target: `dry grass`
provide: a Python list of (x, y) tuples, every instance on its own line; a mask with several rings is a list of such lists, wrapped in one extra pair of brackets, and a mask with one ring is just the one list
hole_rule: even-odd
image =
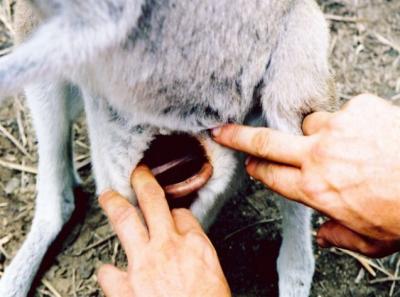
[[(370, 0), (344, 0), (338, 1), (326, 0), (321, 2), (332, 30), (332, 41), (331, 45), (332, 63), (336, 72), (338, 91), (342, 99), (346, 100), (361, 92), (372, 92), (391, 100), (400, 100), (400, 1)], [(0, 275), (20, 245), (29, 229), (34, 207), (37, 156), (35, 135), (31, 125), (30, 116), (25, 106), (23, 97), (18, 96), (0, 109)], [(97, 296), (101, 295), (97, 286), (94, 271), (104, 261), (124, 265), (125, 259), (118, 242), (111, 233), (106, 220), (93, 201), (87, 211), (88, 215), (84, 224), (73, 231), (74, 238), (67, 240), (62, 252), (56, 258), (37, 289), (35, 296)], [(318, 264), (313, 296), (400, 296), (399, 274), (400, 258), (397, 254), (382, 260), (372, 260), (350, 252), (333, 249), (327, 252), (317, 251)], [(245, 218), (250, 221), (231, 229), (221, 224), (220, 228), (226, 243), (244, 234), (254, 240), (273, 224), (272, 220), (265, 220), (265, 214), (270, 215), (271, 210), (264, 205), (252, 206), (250, 211), (244, 206), (245, 202), (234, 200), (226, 209), (235, 217)], [(76, 139), (75, 146), (77, 163), (84, 177), (84, 187), (93, 189), (93, 185), (87, 166), (90, 161), (84, 122), (80, 121), (74, 128)], [(9, 53), (12, 47), (12, 0), (2, 0), (0, 8), (0, 56)], [(241, 294), (237, 296), (261, 296), (256, 293)], [(336, 283), (344, 283), (343, 286), (328, 285)], [(232, 277), (232, 282), (243, 281)], [(216, 246), (225, 254), (219, 243)], [(337, 267), (345, 267), (346, 272)], [(248, 291), (257, 291), (246, 287)]]

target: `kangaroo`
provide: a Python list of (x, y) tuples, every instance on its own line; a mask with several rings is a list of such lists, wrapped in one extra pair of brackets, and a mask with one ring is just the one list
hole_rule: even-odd
[[(175, 201), (189, 201), (190, 208), (205, 228), (210, 226), (222, 206), (231, 195), (244, 171), (240, 155), (213, 142), (208, 130), (226, 123), (242, 123), (267, 126), (295, 134), (301, 134), (301, 122), (305, 115), (318, 110), (333, 110), (336, 106), (334, 84), (328, 61), (329, 34), (323, 15), (314, 0), (96, 0), (18, 0), (16, 8), (16, 27), (18, 45), (12, 53), (0, 59), (0, 92), (3, 97), (24, 89), (37, 135), (39, 157), (36, 207), (31, 229), (24, 243), (0, 280), (0, 297), (22, 297), (27, 295), (44, 254), (74, 210), (73, 190), (79, 183), (79, 176), (74, 168), (71, 132), (72, 123), (81, 110), (85, 110), (91, 147), (92, 165), (98, 193), (110, 187), (137, 204), (128, 180), (133, 169), (140, 161), (148, 164), (168, 195)], [(282, 200), (280, 206), (283, 222), (283, 240), (277, 263), (280, 297), (305, 297), (309, 295), (314, 269), (310, 223), (311, 211), (302, 205)]]

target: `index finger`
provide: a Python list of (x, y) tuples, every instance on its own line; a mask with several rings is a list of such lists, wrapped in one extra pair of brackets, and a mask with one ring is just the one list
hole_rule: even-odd
[(131, 179), (132, 186), (136, 194), (141, 211), (142, 211), (151, 237), (162, 238), (168, 237), (170, 233), (176, 231), (170, 210), (164, 192), (147, 166), (139, 165), (132, 174)]
[(230, 148), (241, 151), (262, 159), (266, 159), (275, 162), (300, 167), (308, 148), (308, 143), (305, 136), (293, 135), (268, 128), (259, 128), (237, 125), (227, 125), (220, 128), (215, 129), (212, 131), (215, 141)]

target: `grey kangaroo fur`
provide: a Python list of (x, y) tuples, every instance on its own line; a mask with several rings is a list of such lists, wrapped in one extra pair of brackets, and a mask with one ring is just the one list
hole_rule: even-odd
[[(2, 95), (12, 94), (24, 88), (39, 142), (39, 172), (37, 186), (36, 210), (30, 232), (18, 253), (6, 270), (0, 282), (0, 297), (25, 297), (45, 252), (74, 210), (73, 188), (79, 184), (79, 178), (73, 166), (71, 139), (71, 124), (83, 106), (86, 113), (91, 146), (92, 162), (98, 193), (107, 188), (114, 188), (135, 203), (135, 199), (129, 184), (129, 176), (155, 135), (160, 133), (185, 132), (196, 136), (204, 146), (214, 168), (213, 176), (201, 191), (191, 209), (205, 227), (209, 226), (223, 204), (232, 192), (232, 180), (237, 171), (243, 172), (243, 168), (235, 153), (214, 143), (206, 131), (211, 128), (230, 122), (241, 123), (256, 104), (261, 105), (262, 113), (259, 119), (265, 125), (291, 133), (301, 133), (301, 121), (306, 114), (319, 110), (330, 110), (336, 106), (333, 83), (328, 62), (328, 31), (323, 15), (314, 0), (64, 0), (19, 0), (16, 9), (16, 24), (21, 44), (9, 55), (0, 59), (0, 91)], [(280, 204), (283, 218), (283, 241), (277, 263), (280, 297), (305, 297), (309, 295), (314, 269), (314, 261), (311, 242), (310, 210), (300, 205), (282, 200)]]

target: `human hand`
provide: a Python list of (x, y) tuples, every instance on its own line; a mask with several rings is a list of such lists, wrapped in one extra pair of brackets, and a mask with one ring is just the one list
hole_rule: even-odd
[(229, 288), (223, 273), (215, 250), (211, 243), (198, 222), (189, 210), (183, 209), (177, 209), (170, 211), (164, 193), (147, 167), (140, 166), (132, 173), (132, 185), (138, 199), (147, 227), (142, 222), (136, 209), (125, 199), (116, 192), (108, 191), (100, 196), (99, 201), (110, 221), (127, 255), (128, 261), (127, 271), (123, 271), (111, 265), (103, 265), (98, 272), (98, 280), (107, 297), (152, 297), (169, 296), (194, 297), (199, 296), (222, 297), (231, 296)]
[(303, 131), (306, 136), (291, 135), (267, 128), (253, 128), (233, 125), (229, 125), (213, 131), (214, 139), (221, 144), (247, 153), (253, 156), (246, 166), (249, 174), (283, 196), (311, 207), (332, 218), (319, 229), (317, 241), (321, 247), (336, 246), (359, 252), (369, 256), (380, 257), (400, 250), (400, 109), (381, 99), (372, 95), (360, 95), (349, 102), (337, 113), (317, 112), (306, 117), (303, 123)]

